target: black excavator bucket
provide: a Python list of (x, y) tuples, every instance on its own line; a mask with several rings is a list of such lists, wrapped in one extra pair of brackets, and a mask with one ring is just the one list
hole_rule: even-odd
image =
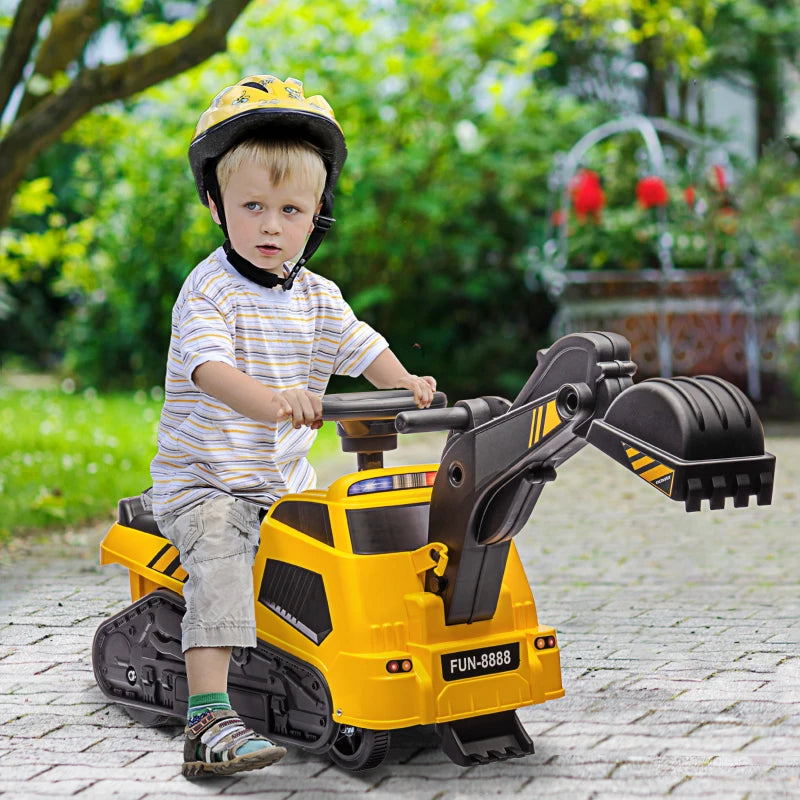
[(602, 419), (594, 419), (586, 440), (632, 471), (671, 499), (684, 502), (687, 511), (699, 511), (702, 499), (708, 499), (712, 510), (724, 508), (726, 497), (732, 497), (736, 507), (748, 506), (750, 496), (755, 496), (759, 505), (771, 504), (776, 457), (765, 452), (763, 430), (758, 415), (747, 397), (732, 384), (713, 376), (700, 376), (695, 378), (651, 379), (630, 387), (615, 399)]
[(456, 764), (467, 767), (526, 756), (534, 752), (533, 743), (519, 720), (514, 710), (474, 717), (436, 725), (441, 738), (441, 746), (444, 753)]

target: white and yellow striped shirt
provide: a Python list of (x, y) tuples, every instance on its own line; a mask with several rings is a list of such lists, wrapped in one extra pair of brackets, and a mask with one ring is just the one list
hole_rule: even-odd
[(194, 370), (205, 361), (219, 361), (237, 368), (275, 391), (304, 388), (323, 396), (331, 374), (359, 376), (389, 344), (367, 324), (357, 319), (334, 283), (302, 268), (291, 291), (261, 287), (241, 276), (228, 262), (220, 247), (189, 274), (173, 307), (171, 340), (167, 365), (164, 405), (158, 431), (158, 452), (151, 464), (154, 510), (157, 517), (182, 513), (217, 494), (229, 494), (266, 507), (286, 493), (313, 487), (316, 477), (306, 457), (317, 432), (305, 427), (295, 431), (290, 421), (271, 424), (248, 419), (202, 391), (190, 380)]

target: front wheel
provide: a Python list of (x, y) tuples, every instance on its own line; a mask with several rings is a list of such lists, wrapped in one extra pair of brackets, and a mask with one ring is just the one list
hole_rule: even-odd
[(359, 728), (354, 726), (340, 725), (333, 743), (328, 751), (328, 755), (333, 762), (344, 769), (355, 771), (371, 769), (380, 765), (388, 754), (390, 743), (390, 732)]

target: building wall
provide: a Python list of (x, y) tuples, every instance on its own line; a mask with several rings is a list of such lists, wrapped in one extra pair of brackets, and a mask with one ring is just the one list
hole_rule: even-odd
[(756, 105), (752, 92), (744, 88), (722, 81), (712, 81), (706, 85), (704, 93), (705, 117), (707, 125), (722, 128), (730, 137), (726, 143), (732, 153), (750, 160), (755, 159), (756, 149)]

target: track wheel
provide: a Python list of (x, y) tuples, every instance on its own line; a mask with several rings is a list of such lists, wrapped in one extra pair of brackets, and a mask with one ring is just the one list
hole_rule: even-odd
[(344, 769), (356, 771), (375, 768), (382, 763), (388, 753), (390, 744), (390, 732), (365, 729), (352, 726), (340, 725), (335, 739), (328, 752), (330, 759), (336, 764)]
[(172, 725), (180, 725), (181, 721), (177, 718), (135, 707), (122, 705), (122, 707), (125, 711), (132, 719), (141, 724), (148, 727), (158, 727)]

